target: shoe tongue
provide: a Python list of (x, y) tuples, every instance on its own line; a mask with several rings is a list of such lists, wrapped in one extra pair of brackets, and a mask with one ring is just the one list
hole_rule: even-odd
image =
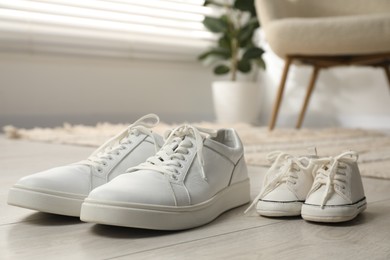
[[(175, 153), (177, 149), (180, 145), (180, 143), (184, 140), (184, 136), (182, 137), (177, 137), (174, 139), (173, 139), (171, 143), (167, 144), (166, 143), (166, 147), (170, 149), (166, 149), (165, 148), (165, 153), (169, 156)], [(158, 158), (158, 159), (163, 162), (166, 161), (161, 157)]]
[(299, 161), (303, 164), (302, 165), (306, 167), (310, 164), (310, 159), (305, 157), (302, 158), (301, 157)]
[(171, 148), (174, 153), (180, 145), (186, 138), (188, 136), (184, 135), (179, 137), (174, 138), (171, 144), (170, 145)]
[(174, 151), (178, 148), (179, 144), (177, 143), (173, 145), (172, 150)]

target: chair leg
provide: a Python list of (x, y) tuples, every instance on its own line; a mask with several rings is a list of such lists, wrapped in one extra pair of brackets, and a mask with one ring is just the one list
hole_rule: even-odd
[(269, 125), (269, 130), (273, 130), (274, 129), (278, 114), (282, 99), (285, 86), (288, 74), (289, 69), (292, 61), (292, 57), (287, 57), (285, 61), (285, 63), (280, 83), (275, 102), (274, 101), (273, 109), (270, 122)]
[(389, 66), (385, 66), (387, 65), (383, 66), (384, 70), (388, 80), (389, 86), (389, 90), (390, 88), (390, 71)]
[(317, 66), (315, 66), (311, 76), (310, 82), (307, 90), (303, 106), (302, 107), (299, 117), (296, 127), (297, 129), (301, 128), (302, 124), (306, 111), (309, 101), (311, 96), (317, 79), (318, 73), (320, 68)]

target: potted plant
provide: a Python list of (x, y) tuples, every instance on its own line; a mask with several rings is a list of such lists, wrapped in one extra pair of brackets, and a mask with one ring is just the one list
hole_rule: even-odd
[(262, 57), (264, 52), (263, 49), (255, 45), (253, 40), (254, 32), (259, 26), (254, 4), (254, 0), (206, 0), (204, 5), (213, 5), (222, 10), (222, 14), (218, 17), (212, 17), (206, 16), (203, 22), (204, 26), (209, 30), (218, 35), (218, 40), (215, 46), (203, 53), (197, 58), (207, 65), (214, 65), (213, 73), (217, 75), (221, 75), (230, 74), (230, 79), (226, 81), (215, 81), (212, 85), (213, 98), (215, 110), (218, 122), (232, 123), (237, 122), (255, 123), (259, 118), (260, 109), (259, 94), (259, 85), (252, 81), (237, 81), (237, 77), (239, 73), (247, 74), (255, 67), (259, 67), (265, 70), (265, 63)]

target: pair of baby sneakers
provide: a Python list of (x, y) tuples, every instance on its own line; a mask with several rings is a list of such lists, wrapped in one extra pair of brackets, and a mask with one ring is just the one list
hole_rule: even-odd
[(159, 119), (154, 113), (141, 118), (97, 149), (87, 160), (37, 173), (20, 179), (9, 191), (8, 204), (50, 213), (80, 217), (83, 221), (110, 225), (163, 230), (174, 230), (191, 228), (208, 223), (227, 210), (250, 202), (249, 181), (241, 140), (233, 129), (208, 130), (189, 125), (182, 125), (168, 132), (164, 138), (150, 130), (159, 123)]
[(319, 158), (316, 156), (304, 156), (298, 157), (282, 152), (273, 152), (268, 155), (268, 159), (273, 163), (266, 174), (261, 191), (246, 212), (256, 205), (256, 209), (259, 215), (270, 217), (298, 216), (301, 215), (305, 220), (317, 222), (341, 222), (350, 220), (366, 209), (366, 200), (359, 170), (357, 163), (358, 155), (356, 152), (350, 151), (341, 154), (335, 157), (327, 157)]

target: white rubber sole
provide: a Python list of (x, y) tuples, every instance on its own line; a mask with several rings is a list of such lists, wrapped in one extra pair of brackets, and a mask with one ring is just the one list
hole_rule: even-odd
[(250, 201), (250, 189), (249, 180), (241, 182), (231, 185), (220, 192), (210, 199), (197, 205), (187, 206), (164, 206), (141, 204), (133, 204), (109, 202), (98, 201), (87, 198), (82, 206), (81, 213), (81, 221), (118, 226), (159, 230), (179, 230), (192, 228), (203, 225), (210, 222), (227, 210), (246, 204)]
[(343, 205), (332, 205), (324, 206), (324, 208), (321, 208), (320, 205), (304, 204), (302, 207), (302, 218), (309, 221), (318, 222), (343, 222), (351, 220), (355, 218), (359, 214), (365, 210), (367, 206), (366, 199), (364, 198), (353, 204)]
[(296, 201), (292, 202), (283, 202), (271, 201), (259, 200), (256, 206), (256, 209), (259, 215), (270, 217), (279, 217), (296, 216), (300, 216), (301, 214), (301, 210), (303, 203), (303, 202)]
[(8, 196), (8, 204), (16, 206), (39, 211), (43, 212), (56, 214), (70, 216), (79, 217), (80, 215), (81, 206), (86, 196), (79, 195), (73, 194), (64, 194), (57, 192), (53, 191), (49, 191), (35, 190), (25, 187), (21, 186), (15, 186), (10, 189)]

